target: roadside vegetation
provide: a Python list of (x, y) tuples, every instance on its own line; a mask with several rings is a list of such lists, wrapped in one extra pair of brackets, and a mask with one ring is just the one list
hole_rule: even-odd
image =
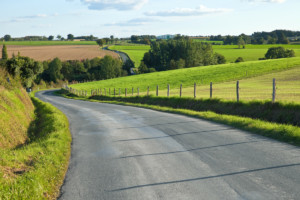
[(59, 194), (59, 189), (63, 182), (68, 165), (70, 150), (71, 138), (68, 125), (68, 121), (63, 113), (51, 105), (29, 96), (22, 87), (18, 78), (13, 79), (5, 70), (0, 69), (0, 138), (0, 199), (55, 199)]

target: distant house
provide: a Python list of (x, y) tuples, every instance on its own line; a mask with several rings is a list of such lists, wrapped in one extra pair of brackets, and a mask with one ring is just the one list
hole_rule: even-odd
[(166, 34), (168, 35), (165, 35), (157, 36), (157, 39), (172, 39), (176, 36), (174, 35)]

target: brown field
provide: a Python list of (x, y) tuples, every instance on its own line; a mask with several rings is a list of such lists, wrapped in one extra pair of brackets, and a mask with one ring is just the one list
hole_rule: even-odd
[(13, 54), (18, 55), (18, 52), (20, 52), (21, 56), (26, 56), (38, 61), (44, 61), (51, 60), (57, 57), (63, 61), (70, 60), (76, 60), (91, 59), (97, 57), (104, 57), (105, 55), (109, 55), (115, 58), (119, 58), (119, 55), (113, 52), (105, 50), (100, 50), (98, 46), (94, 45), (75, 45), (53, 46), (23, 46), (7, 45), (7, 51), (10, 58)]

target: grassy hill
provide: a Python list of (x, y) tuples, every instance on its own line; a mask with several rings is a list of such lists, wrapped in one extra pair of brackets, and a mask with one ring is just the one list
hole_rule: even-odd
[[(11, 78), (4, 70), (0, 68), (0, 199), (55, 199), (59, 194), (59, 189), (63, 182), (68, 165), (70, 153), (71, 136), (69, 131), (67, 118), (57, 109), (49, 104), (44, 103), (33, 97), (31, 99), (18, 81)], [(6, 81), (8, 76), (11, 82)]]
[(293, 68), (300, 65), (300, 57), (293, 58), (259, 61), (255, 61), (240, 63), (234, 63), (219, 65), (190, 68), (160, 72), (118, 78), (114, 79), (99, 81), (73, 85), (70, 87), (80, 90), (88, 90), (89, 93), (91, 89), (106, 88), (121, 88), (124, 94), (124, 88), (140, 88), (140, 92), (145, 92), (150, 85), (150, 91), (155, 91), (157, 84), (160, 90), (165, 90), (169, 83), (171, 88), (178, 88), (182, 83), (184, 88), (191, 88), (196, 81), (198, 86), (207, 86), (210, 82), (217, 83), (221, 83), (229, 81), (238, 80), (262, 75), (274, 72), (282, 71)]

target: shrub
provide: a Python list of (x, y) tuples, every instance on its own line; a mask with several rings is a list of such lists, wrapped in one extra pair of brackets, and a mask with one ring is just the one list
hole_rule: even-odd
[(287, 50), (283, 47), (271, 47), (271, 49), (270, 47), (265, 55), (265, 58), (268, 59), (275, 59), (282, 58), (295, 57), (295, 52), (292, 50), (288, 50), (287, 48)]
[(235, 62), (235, 63), (244, 62), (244, 59), (242, 57), (238, 57)]

